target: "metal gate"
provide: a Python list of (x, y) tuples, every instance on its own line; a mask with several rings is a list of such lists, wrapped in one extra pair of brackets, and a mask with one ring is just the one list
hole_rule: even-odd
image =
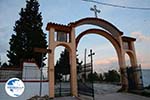
[[(139, 89), (143, 89), (143, 85), (142, 72), (140, 64), (139, 66), (135, 67), (127, 67), (127, 71), (128, 81), (128, 89), (131, 90)], [(139, 83), (136, 83), (135, 79), (136, 81), (135, 76), (137, 77), (139, 81), (137, 82)]]
[(68, 81), (57, 81), (55, 84), (55, 97), (57, 97), (70, 96), (71, 95), (70, 82)]
[(78, 70), (78, 94), (80, 95), (84, 95), (88, 96), (93, 97), (94, 100), (94, 93), (93, 78), (92, 79), (93, 71), (93, 67), (92, 69), (91, 63), (89, 63), (85, 65), (80, 67)]

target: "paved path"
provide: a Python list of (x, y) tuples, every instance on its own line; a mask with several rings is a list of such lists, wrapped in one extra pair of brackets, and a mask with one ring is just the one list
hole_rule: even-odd
[[(95, 100), (150, 100), (150, 97), (146, 97), (138, 95), (127, 93), (113, 93), (109, 94), (105, 94), (101, 95), (103, 94), (99, 95), (95, 95)], [(93, 100), (93, 99), (86, 96), (82, 96), (81, 95), (80, 100)]]
[(54, 99), (55, 100), (80, 100), (74, 97), (59, 97)]
[[(146, 97), (138, 95), (127, 93), (114, 93), (110, 94), (98, 95), (95, 95), (95, 100), (150, 100), (150, 98), (148, 97)], [(80, 99), (73, 97), (60, 97), (58, 98), (53, 99), (56, 100), (92, 100), (92, 99), (85, 97), (82, 98), (81, 96)]]
[(112, 93), (112, 94), (98, 95), (95, 96), (95, 100), (150, 100), (150, 98), (148, 97), (146, 97), (138, 95), (127, 93)]

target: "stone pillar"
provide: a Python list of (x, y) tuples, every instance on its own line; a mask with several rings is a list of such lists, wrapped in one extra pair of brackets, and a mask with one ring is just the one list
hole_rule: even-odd
[(120, 39), (120, 46), (121, 44), (120, 50), (119, 57), (118, 55), (119, 61), (120, 71), (121, 75), (121, 79), (122, 89), (123, 91), (127, 91), (128, 89), (128, 82), (126, 69), (125, 60), (125, 55), (124, 54), (125, 52), (123, 48), (123, 42), (121, 36)]
[(131, 62), (133, 65), (131, 66), (138, 66), (137, 63), (137, 59), (135, 50), (134, 43), (135, 42), (131, 42), (131, 45), (130, 43), (132, 50), (133, 54), (133, 58), (131, 58)]
[(132, 65), (134, 68), (133, 69), (134, 71), (133, 75), (134, 73), (134, 77), (136, 88), (137, 89), (143, 89), (142, 80), (140, 76), (141, 72), (140, 74), (141, 65), (140, 67), (137, 63), (137, 59), (135, 49), (134, 43), (132, 40), (131, 45), (132, 50), (133, 54), (133, 55), (132, 59), (131, 57)]
[(128, 81), (127, 77), (126, 68), (120, 68), (121, 78), (121, 82), (122, 86), (121, 90), (122, 88), (122, 91), (128, 91)]
[(48, 73), (49, 87), (49, 94), (50, 98), (54, 98), (54, 80), (55, 82), (54, 77), (54, 46), (55, 48), (54, 41), (54, 34), (55, 30), (52, 28), (50, 28), (49, 33), (49, 40), (48, 49), (51, 49), (51, 53), (48, 53)]
[(128, 89), (128, 81), (127, 76), (125, 63), (125, 59), (122, 53), (121, 54), (119, 57), (119, 64), (120, 68), (121, 78), (122, 89), (123, 91), (127, 91)]
[(74, 28), (72, 28), (71, 35), (71, 47), (70, 58), (71, 70), (70, 68), (71, 78), (71, 92), (72, 96), (77, 96), (77, 72), (76, 59), (76, 47), (75, 36), (75, 32)]

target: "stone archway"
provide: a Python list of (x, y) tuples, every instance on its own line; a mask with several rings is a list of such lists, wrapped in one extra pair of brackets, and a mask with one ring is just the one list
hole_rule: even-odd
[(135, 59), (136, 59), (136, 58), (134, 54), (132, 51), (126, 51), (126, 53), (129, 57), (129, 59), (132, 67), (133, 66), (137, 66), (137, 63)]
[[(122, 32), (113, 25), (110, 23), (102, 19), (96, 18), (84, 18), (82, 19), (77, 21), (69, 24), (70, 25), (64, 25), (52, 23), (48, 23), (46, 29), (48, 32), (49, 30), (49, 42), (48, 49), (52, 50), (50, 51), (52, 52), (48, 54), (48, 64), (49, 88), (49, 96), (52, 98), (54, 98), (54, 56), (54, 50), (57, 46), (62, 45), (68, 48), (69, 48), (70, 54), (70, 62), (71, 66), (70, 70), (71, 74), (71, 92), (72, 96), (77, 96), (77, 77), (76, 58), (76, 48), (78, 45), (78, 43), (83, 36), (87, 34), (93, 33), (98, 34), (103, 36), (110, 41), (113, 45), (117, 53), (121, 75), (122, 83), (122, 88), (123, 90), (127, 90), (128, 88), (128, 82), (126, 72), (125, 57), (125, 53), (129, 53), (130, 58), (131, 57), (133, 64), (133, 65), (137, 65), (136, 55), (134, 45), (135, 38), (127, 37), (123, 36), (123, 32)], [(75, 28), (82, 25), (86, 25), (87, 24), (94, 25), (98, 26), (103, 29), (90, 29), (85, 31), (81, 33), (75, 39)], [(58, 37), (59, 38), (62, 37), (63, 35), (63, 38), (67, 38), (67, 40), (59, 41)], [(138, 83), (138, 78), (136, 78), (137, 80)], [(57, 34), (57, 38), (56, 36), (55, 34)], [(132, 55), (131, 53), (132, 51)]]
[(110, 41), (113, 45), (117, 53), (119, 64), (121, 74), (122, 88), (123, 90), (127, 90), (128, 88), (128, 82), (126, 72), (125, 60), (124, 53), (123, 43), (122, 38), (123, 32), (122, 32), (113, 25), (110, 23), (102, 19), (94, 18), (85, 18), (70, 24), (71, 26), (75, 28), (79, 26), (84, 25), (90, 24), (91, 25), (95, 25), (101, 28), (102, 28), (102, 30), (100, 29), (90, 29), (83, 32), (78, 35), (76, 39), (76, 46), (78, 46), (78, 43), (79, 41), (84, 35), (92, 33), (101, 35), (102, 36), (103, 36)]
[[(124, 90), (128, 90), (128, 82), (126, 70), (125, 58), (125, 54), (126, 52), (129, 56), (131, 61), (131, 67), (135, 68), (133, 69), (138, 69), (139, 65), (138, 67), (137, 60), (135, 50), (134, 43), (136, 39), (135, 38), (123, 36), (123, 32), (122, 32), (116, 27), (114, 25), (103, 19), (95, 18), (84, 18), (82, 19), (77, 21), (73, 23), (70, 23), (69, 25), (74, 28), (78, 27), (82, 25), (94, 25), (99, 27), (102, 28), (101, 32), (98, 32), (97, 30), (91, 29), (85, 31), (79, 34), (76, 39), (76, 48), (78, 45), (78, 43), (81, 38), (85, 35), (90, 33), (90, 31), (94, 33), (94, 34), (98, 34), (103, 36), (109, 40), (113, 45), (116, 50), (118, 57), (119, 65), (121, 74), (122, 88)], [(140, 89), (142, 86), (137, 85), (140, 81), (140, 79), (138, 73), (133, 73), (135, 74), (134, 77), (136, 88), (136, 89)], [(98, 30), (100, 31), (100, 29)]]
[[(119, 64), (120, 70), (124, 69), (123, 70), (126, 68), (123, 68), (122, 58), (121, 54), (122, 56), (121, 47), (121, 43), (120, 45), (119, 41), (116, 40), (112, 35), (105, 31), (100, 29), (89, 29), (87, 30), (86, 30), (78, 35), (76, 38), (76, 49), (78, 46), (79, 41), (80, 43), (81, 38), (85, 36), (85, 35), (92, 34), (96, 34), (104, 37), (112, 43), (113, 47), (114, 47), (117, 54), (117, 56)], [(127, 79), (125, 76), (125, 73), (121, 73), (122, 75), (121, 76), (122, 88), (123, 90), (127, 90), (128, 87), (126, 86), (128, 86)]]

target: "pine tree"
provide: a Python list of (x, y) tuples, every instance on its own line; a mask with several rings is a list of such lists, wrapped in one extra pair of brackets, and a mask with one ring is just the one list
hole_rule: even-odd
[(62, 75), (66, 75), (70, 74), (70, 68), (69, 55), (69, 51), (67, 49), (63, 49), (65, 50), (61, 52), (60, 57), (56, 64), (55, 69), (55, 74)]
[[(56, 62), (55, 69), (55, 78), (56, 80), (60, 80), (61, 79), (63, 75), (69, 75), (70, 73), (70, 67), (69, 56), (69, 52), (65, 47), (64, 51), (61, 52), (59, 60)], [(80, 63), (78, 57), (76, 60), (77, 66), (77, 71), (81, 70), (82, 64), (82, 60)]]
[[(16, 21), (14, 28), (14, 30), (15, 34), (12, 35), (9, 43), (10, 45), (10, 50), (6, 51), (8, 52), (7, 56), (9, 59), (9, 65), (12, 66), (20, 66), (21, 61), (32, 59), (34, 59), (37, 63), (39, 66), (41, 63), (41, 59), (43, 59), (41, 55), (42, 54), (36, 53), (34, 52), (33, 48), (37, 47), (42, 48), (47, 48), (46, 35), (47, 34), (43, 33), (42, 27), (43, 23), (42, 22), (42, 18), (41, 13), (37, 12), (39, 11), (39, 4), (37, 0), (27, 0), (26, 3), (26, 8), (21, 8), (21, 12), (19, 13), (20, 17), (20, 19)], [(45, 55), (44, 56), (45, 58)]]

